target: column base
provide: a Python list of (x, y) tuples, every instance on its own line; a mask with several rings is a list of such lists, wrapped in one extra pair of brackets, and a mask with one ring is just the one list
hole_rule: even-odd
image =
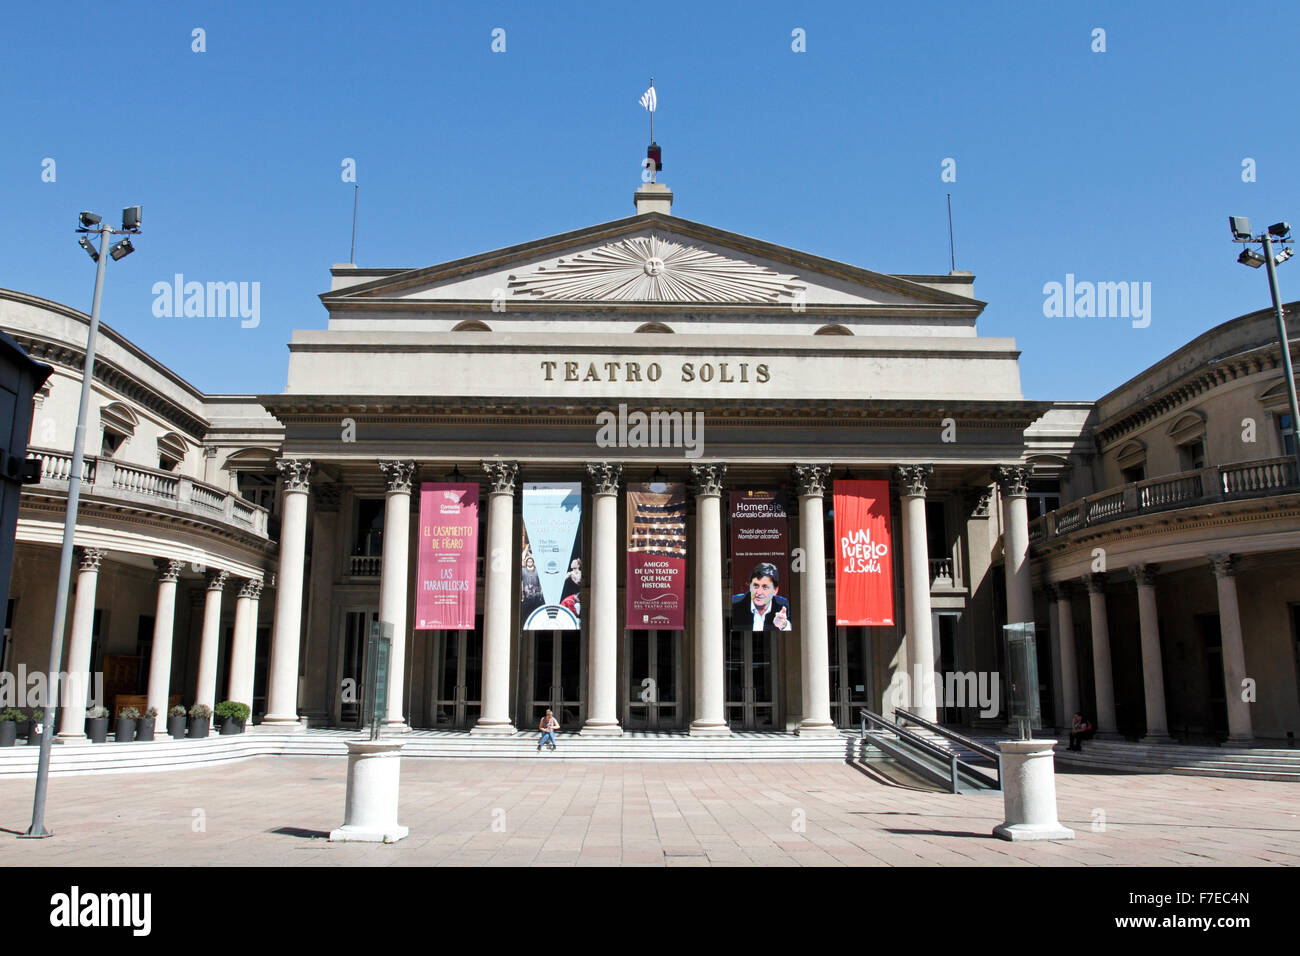
[(731, 737), (731, 731), (727, 723), (700, 721), (691, 723), (689, 730), (690, 736), (709, 737)]
[(412, 733), (412, 728), (403, 720), (397, 720), (395, 721), (386, 721), (382, 724), (380, 729), (381, 735), (396, 735)]
[(389, 845), (409, 836), (409, 827), (398, 825), (387, 828), (371, 828), (345, 825), (332, 831), (328, 839), (332, 842), (381, 842)]
[(283, 715), (269, 715), (264, 717), (257, 727), (264, 732), (287, 733), (299, 733), (304, 732), (306, 728), (297, 716)]
[(1154, 734), (1148, 734), (1139, 739), (1139, 743), (1144, 744), (1178, 744), (1177, 740), (1169, 735), (1167, 731), (1161, 731)]
[(469, 732), (472, 736), (510, 736), (516, 733), (516, 729), (510, 721), (486, 721), (481, 718)]
[(1036, 840), (1072, 840), (1075, 836), (1073, 831), (1059, 824), (1053, 825), (1023, 824), (1003, 824), (993, 829), (992, 834), (997, 837), (1006, 840), (1016, 842)]
[(624, 732), (617, 722), (598, 722), (589, 720), (580, 731), (580, 736), (621, 737)]
[(84, 733), (59, 733), (54, 736), (52, 743), (57, 744), (70, 744), (83, 743), (89, 740), (88, 736)]
[(1244, 735), (1232, 736), (1231, 735), (1217, 746), (1228, 747), (1246, 747), (1252, 745), (1254, 741), (1253, 735)]
[(803, 737), (832, 737), (840, 735), (838, 729), (830, 721), (804, 721), (794, 731), (796, 735)]

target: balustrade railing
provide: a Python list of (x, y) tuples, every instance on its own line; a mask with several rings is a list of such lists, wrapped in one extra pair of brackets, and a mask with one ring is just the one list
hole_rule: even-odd
[(382, 567), (382, 556), (368, 556), (352, 555), (350, 559), (350, 565), (349, 572), (351, 576), (360, 577), (377, 577), (381, 575)]
[[(86, 456), (83, 463), (82, 486), (86, 494), (130, 500), (154, 500), (164, 506), (198, 513), (205, 516), (221, 518), (266, 538), (268, 521), (266, 509), (248, 502), (233, 492), (167, 471), (129, 464), (104, 457)], [(45, 448), (29, 448), (29, 459), (40, 461), (40, 485), (66, 486), (71, 473), (71, 453)]]
[(1276, 458), (1214, 466), (1124, 485), (1095, 494), (1049, 513), (1030, 525), (1030, 540), (1033, 545), (1088, 527), (1122, 518), (1191, 506), (1245, 498), (1300, 493), (1300, 481), (1295, 460), (1289, 457)]

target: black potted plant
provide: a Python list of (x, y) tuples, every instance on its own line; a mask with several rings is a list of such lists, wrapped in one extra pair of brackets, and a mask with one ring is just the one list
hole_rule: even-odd
[(174, 705), (168, 710), (167, 729), (168, 735), (175, 739), (185, 738), (186, 732), (186, 708), (181, 705)]
[(221, 735), (230, 735), (243, 733), (246, 722), (250, 714), (250, 709), (248, 705), (233, 701), (222, 701), (215, 709), (215, 715), (221, 722)]
[(210, 721), (212, 714), (212, 709), (204, 704), (195, 704), (190, 707), (188, 714), (188, 736), (192, 738), (206, 738), (209, 734)]
[(25, 716), (15, 708), (6, 708), (0, 711), (0, 747), (14, 746), (17, 738), (17, 729), (19, 721)]
[(138, 719), (140, 715), (138, 709), (132, 706), (124, 706), (119, 710), (115, 726), (115, 742), (128, 742), (133, 740)]
[(30, 730), (30, 718), (28, 714), (21, 710), (17, 710), (18, 716), (16, 720), (16, 735), (20, 738), (26, 738)]
[(140, 718), (137, 726), (136, 741), (150, 742), (154, 740), (157, 712), (156, 707), (148, 706)]
[(104, 706), (94, 706), (87, 711), (86, 720), (86, 733), (91, 742), (98, 743), (105, 743), (107, 735), (109, 712)]
[(43, 732), (44, 712), (39, 708), (33, 709), (29, 718), (28, 733), (28, 744), (38, 746), (41, 742), (41, 736)]

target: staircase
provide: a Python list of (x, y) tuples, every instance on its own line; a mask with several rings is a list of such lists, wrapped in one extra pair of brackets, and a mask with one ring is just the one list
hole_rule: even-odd
[(1085, 741), (1083, 752), (1068, 751), (1068, 737), (1055, 748), (1057, 768), (1080, 771), (1150, 774), (1154, 773), (1258, 780), (1300, 782), (1300, 749), (1241, 748), (1098, 740)]

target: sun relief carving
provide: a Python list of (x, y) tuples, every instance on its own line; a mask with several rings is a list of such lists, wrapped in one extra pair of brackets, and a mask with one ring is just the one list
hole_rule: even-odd
[(792, 275), (781, 275), (765, 267), (733, 259), (650, 235), (626, 239), (559, 260), (554, 267), (541, 267), (523, 277), (511, 275), (508, 282), (515, 295), (528, 295), (545, 299), (686, 302), (746, 302), (775, 303), (791, 297), (804, 286)]

